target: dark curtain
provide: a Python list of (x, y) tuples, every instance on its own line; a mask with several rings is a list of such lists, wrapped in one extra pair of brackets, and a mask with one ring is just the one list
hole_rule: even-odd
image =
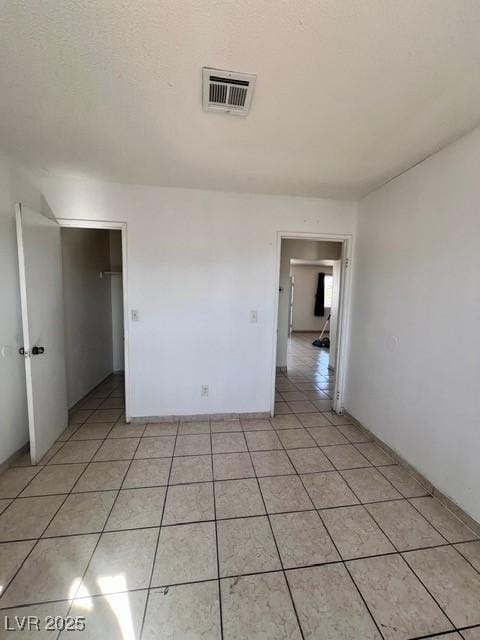
[(325, 311), (324, 304), (324, 283), (325, 273), (318, 273), (318, 282), (316, 296), (315, 301), (314, 316), (324, 316)]

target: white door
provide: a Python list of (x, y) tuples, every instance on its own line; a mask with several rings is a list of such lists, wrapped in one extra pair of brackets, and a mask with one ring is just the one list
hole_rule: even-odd
[(68, 424), (66, 379), (61, 241), (60, 227), (55, 221), (20, 204), (16, 208), (17, 236), (23, 333), (23, 345), (25, 364), (31, 460), (33, 464), (37, 464)]

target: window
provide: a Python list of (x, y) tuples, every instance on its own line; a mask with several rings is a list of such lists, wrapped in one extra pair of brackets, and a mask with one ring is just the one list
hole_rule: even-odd
[(331, 308), (332, 304), (333, 286), (333, 275), (325, 275), (324, 282), (324, 306), (327, 308)]

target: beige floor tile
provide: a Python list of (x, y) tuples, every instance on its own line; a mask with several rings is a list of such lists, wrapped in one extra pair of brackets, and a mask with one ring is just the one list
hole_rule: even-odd
[(330, 423), (336, 426), (349, 424), (351, 421), (349, 417), (345, 414), (346, 415), (340, 415), (336, 414), (332, 411), (329, 411), (324, 413), (325, 417), (329, 420)]
[(476, 570), (480, 572), (480, 541), (476, 541), (463, 543), (454, 545), (455, 547), (476, 569)]
[(8, 506), (12, 501), (11, 499), (0, 499), (0, 514), (3, 513)]
[(242, 432), (242, 427), (239, 419), (233, 420), (215, 420), (211, 422), (211, 433), (221, 433)]
[(274, 407), (274, 411), (275, 417), (284, 415), (285, 414), (293, 414), (293, 411), (286, 402), (281, 401), (279, 402), (275, 402)]
[(290, 449), (312, 447), (316, 447), (316, 443), (310, 435), (305, 429), (295, 429), (287, 430), (288, 429), (278, 431), (278, 436), (286, 450)]
[(209, 454), (204, 456), (189, 456), (173, 458), (172, 471), (170, 475), (170, 484), (190, 484), (196, 482), (203, 482), (213, 480), (212, 467), (212, 459)]
[(298, 428), (302, 428), (302, 425), (298, 417), (292, 414), (287, 415), (275, 415), (275, 417), (271, 419), (271, 423), (274, 429), (279, 430), (283, 429)]
[(84, 410), (80, 409), (71, 413), (69, 417), (69, 424), (71, 425), (84, 423), (94, 412), (93, 410)]
[(254, 431), (258, 431), (271, 430), (273, 429), (271, 422), (267, 419), (258, 419), (254, 420), (241, 420), (242, 427), (244, 432)]
[(97, 640), (101, 639), (124, 640), (140, 640), (140, 635), (148, 590), (111, 594), (104, 596), (87, 597), (74, 599), (69, 616), (85, 616), (85, 631), (63, 631), (58, 638), (65, 640), (77, 636), (77, 640)]
[(249, 573), (277, 570), (282, 569), (274, 541), (274, 539), (266, 516), (218, 521), (217, 526), (218, 548), (220, 567), (220, 573), (222, 577), (239, 575)]
[(461, 637), (465, 640), (480, 640), (480, 626), (474, 628), (462, 631), (461, 636), (457, 637)]
[(190, 584), (171, 587), (167, 589), (156, 589), (150, 591), (148, 601), (142, 640), (156, 640), (160, 637), (164, 640), (177, 640), (200, 638), (204, 640), (221, 640), (218, 584), (217, 580), (198, 584)]
[(258, 487), (257, 479), (250, 479), (216, 481), (214, 486), (215, 496), (216, 515), (217, 519), (228, 518), (244, 517), (256, 515), (261, 515), (265, 513), (265, 509), (260, 491)]
[(213, 468), (215, 480), (232, 479), (250, 477), (254, 477), (255, 475), (249, 453), (234, 453), (230, 454), (217, 454), (213, 455)]
[(202, 421), (196, 421), (180, 423), (178, 429), (178, 435), (189, 435), (208, 434), (211, 432), (209, 419)]
[(371, 435), (356, 426), (351, 424), (341, 425), (337, 427), (339, 432), (346, 437), (349, 442), (353, 443), (359, 443), (368, 442), (373, 439)]
[(384, 502), (367, 505), (366, 507), (368, 511), (390, 539), (397, 549), (401, 551), (432, 546), (437, 545), (446, 544), (446, 540), (430, 525), (424, 517), (409, 504), (407, 500), (399, 500), (401, 501)]
[(70, 464), (46, 466), (40, 472), (26, 488), (21, 495), (23, 497), (32, 496), (51, 495), (70, 492), (73, 487), (87, 466), (84, 462), (83, 464)]
[(116, 490), (109, 492), (99, 492), (71, 494), (66, 500), (52, 521), (42, 537), (63, 536), (82, 533), (83, 534), (101, 532), (104, 526), (113, 503), (117, 494)]
[(103, 399), (99, 398), (88, 398), (84, 400), (80, 404), (79, 408), (83, 410), (88, 410), (92, 411), (99, 408), (103, 401)]
[(0, 606), (4, 607), (66, 599), (72, 596), (78, 577), (82, 575), (94, 550), (99, 535), (82, 535), (62, 538), (53, 538), (40, 540), (32, 551), (0, 601)]
[(350, 559), (393, 552), (396, 550), (363, 506), (353, 506), (331, 509), (325, 509), (319, 513), (338, 549), (344, 559)]
[(336, 427), (331, 426), (329, 427), (319, 427), (309, 428), (308, 431), (315, 441), (319, 446), (324, 446), (345, 444), (349, 444), (348, 440), (344, 437)]
[(126, 489), (120, 491), (105, 528), (106, 531), (147, 527), (159, 527), (161, 522), (162, 513), (166, 490), (166, 487), (152, 487), (148, 488)]
[(270, 520), (284, 568), (292, 568), (341, 560), (317, 512), (313, 511), (271, 515)]
[(176, 436), (178, 429), (178, 425), (175, 421), (174, 423), (148, 423), (143, 434), (144, 437), (165, 436)]
[(198, 435), (179, 435), (177, 438), (174, 455), (178, 456), (211, 454), (211, 438), (210, 434), (200, 434)]
[(118, 592), (126, 590), (139, 589), (148, 587), (153, 563), (158, 533), (158, 529), (137, 529), (133, 530), (103, 533), (95, 550), (81, 586), (81, 591), (93, 595), (99, 595)]
[(63, 444), (63, 442), (58, 442), (58, 441), (53, 444), (39, 462), (38, 466), (40, 466), (48, 464), (57, 452), (62, 448)]
[(114, 423), (86, 423), (79, 428), (71, 437), (71, 441), (82, 440), (101, 440), (107, 437), (113, 427)]
[(56, 453), (50, 461), (49, 464), (60, 464), (90, 462), (101, 445), (101, 441), (95, 440), (91, 441), (72, 441), (66, 442), (62, 448)]
[(151, 587), (213, 579), (217, 577), (216, 531), (214, 522), (203, 522), (183, 525), (170, 526), (161, 528)]
[(389, 455), (382, 449), (371, 441), (366, 443), (359, 443), (355, 445), (358, 451), (375, 466), (384, 465), (390, 465), (394, 463), (393, 458)]
[(256, 451), (251, 453), (252, 460), (255, 470), (257, 476), (270, 476), (295, 474), (295, 470), (285, 452), (280, 450), (276, 450), (274, 451)]
[(283, 446), (276, 433), (272, 431), (259, 431), (255, 432), (246, 432), (245, 435), (249, 451), (253, 451), (270, 450), (283, 449)]
[[(139, 438), (125, 438), (121, 439), (108, 439), (104, 441), (94, 457), (94, 461), (97, 462), (112, 460), (128, 460), (132, 459), (139, 444), (140, 440)], [(149, 457), (154, 457), (153, 455)]]
[(285, 391), (281, 392), (282, 397), (284, 401), (289, 402), (289, 403), (293, 401), (302, 401), (307, 399), (305, 395), (302, 391), (298, 390), (292, 391), (294, 390), (290, 391)]
[(370, 467), (368, 468), (348, 470), (342, 471), (342, 475), (362, 503), (374, 502), (384, 500), (391, 500), (403, 497), (399, 493), (377, 469)]
[(214, 520), (213, 483), (207, 482), (206, 483), (190, 484), (170, 486), (168, 488), (162, 525), (167, 525), (209, 520)]
[(132, 461), (125, 478), (123, 482), (123, 489), (159, 486), (167, 485), (171, 464), (172, 458), (156, 458), (152, 459), (141, 459)]
[(86, 422), (91, 423), (97, 422), (98, 423), (115, 422), (121, 417), (122, 413), (122, 409), (99, 409), (93, 411), (86, 421)]
[(387, 556), (348, 561), (348, 568), (386, 640), (405, 640), (409, 638), (452, 630), (452, 625), (400, 555), (391, 555)]
[(413, 551), (403, 554), (412, 569), (437, 601), (444, 611), (457, 627), (476, 625), (480, 625), (480, 574), (452, 547), (440, 547), (433, 549), (426, 549), (418, 551)]
[(222, 579), (221, 583), (223, 627), (225, 640), (294, 640), (302, 639), (284, 575), (279, 572), (267, 574)]
[(162, 436), (160, 437), (143, 437), (140, 441), (138, 448), (134, 455), (136, 459), (158, 458), (165, 457), (171, 457), (173, 454), (175, 443), (175, 436)]
[(112, 430), (108, 433), (108, 438), (123, 438), (138, 437), (142, 437), (145, 431), (146, 425), (138, 423), (116, 423)]
[[(55, 616), (66, 617), (69, 607), (68, 601), (63, 602), (54, 602), (13, 608), (7, 610), (0, 615), (0, 640), (14, 640), (19, 638), (22, 640), (51, 640), (57, 635), (49, 629), (45, 623), (46, 616), (57, 617)], [(31, 629), (24, 628), (20, 631), (12, 632), (5, 627), (17, 628), (17, 621), (21, 625), (23, 620), (29, 616), (35, 617), (41, 622), (38, 628), (32, 625)]]
[(40, 536), (57, 510), (65, 499), (65, 495), (56, 495), (54, 496), (23, 498), (17, 498), (0, 516), (0, 541), (10, 541), (36, 538)]
[(421, 497), (415, 498), (410, 501), (423, 515), (448, 541), (452, 543), (468, 541), (478, 538), (478, 536), (451, 512), (447, 509), (437, 500), (431, 497)]
[(129, 461), (109, 461), (107, 462), (94, 462), (90, 463), (85, 471), (78, 481), (72, 491), (74, 492), (89, 491), (114, 490), (120, 488), (124, 477), (128, 469)]
[(319, 472), (333, 470), (334, 467), (322, 451), (317, 447), (312, 448), (305, 448), (289, 450), (288, 455), (298, 474)]
[(214, 454), (223, 453), (230, 453), (247, 451), (247, 447), (244, 434), (241, 432), (236, 433), (212, 433), (212, 451)]
[(306, 640), (381, 640), (381, 636), (351, 579), (343, 565), (336, 564), (324, 566), (296, 569), (287, 571), (287, 577), (303, 631)]
[(42, 467), (37, 466), (35, 467), (20, 467), (10, 468), (0, 475), (0, 498), (4, 499), (17, 497), (20, 493), (28, 484), (42, 469)]
[(287, 403), (290, 408), (295, 414), (306, 413), (311, 413), (316, 411), (315, 405), (311, 401), (306, 400), (302, 401), (292, 401)]
[(323, 509), (358, 504), (358, 500), (338, 472), (325, 472), (321, 473), (306, 474), (301, 476), (308, 493), (316, 508)]
[(110, 396), (101, 402), (100, 409), (124, 409), (125, 403), (123, 397), (114, 397)]
[(351, 444), (344, 445), (335, 445), (322, 448), (322, 451), (337, 469), (348, 469), (366, 467), (371, 466), (371, 463)]
[(70, 439), (76, 432), (80, 427), (82, 423), (77, 423), (79, 424), (70, 424), (60, 435), (57, 439), (57, 442), (61, 442), (62, 444)]
[(397, 465), (392, 465), (390, 466), (383, 467), (379, 470), (393, 485), (404, 497), (415, 497), (427, 495), (428, 491), (419, 483), (414, 478), (414, 477), (403, 468)]
[(276, 513), (306, 510), (313, 509), (313, 505), (298, 476), (277, 476), (275, 477), (263, 477), (259, 479), (261, 490), (266, 506), (268, 513)]
[[(34, 539), (29, 541), (13, 542), (0, 543), (0, 597), (5, 591), (8, 584), (32, 549), (35, 543)], [(0, 622), (0, 629), (3, 627)], [(2, 605), (0, 598), (0, 608)], [(0, 620), (2, 620), (1, 615)]]
[(320, 427), (329, 426), (330, 424), (329, 422), (323, 414), (319, 412), (313, 413), (305, 413), (298, 416), (300, 421), (304, 427)]
[(332, 407), (332, 403), (331, 399), (324, 398), (322, 399), (319, 398), (313, 402), (317, 410), (321, 412), (328, 412), (330, 411)]

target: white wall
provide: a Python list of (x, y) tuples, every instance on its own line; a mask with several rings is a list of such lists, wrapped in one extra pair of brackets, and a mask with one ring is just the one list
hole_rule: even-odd
[(68, 406), (71, 407), (113, 371), (112, 336), (112, 306), (111, 281), (110, 277), (100, 278), (99, 273), (110, 269), (110, 245), (109, 232), (105, 230), (68, 228), (62, 228), (62, 250), (65, 318), (65, 332)]
[(480, 521), (480, 181), (480, 133), (478, 129), (367, 197), (360, 204), (350, 351), (346, 403), (347, 410), (403, 456), (435, 485), (475, 518)]
[(21, 201), (36, 209), (42, 208), (41, 193), (37, 185), (39, 177), (36, 172), (29, 171), (0, 153), (0, 464), (28, 441), (28, 425), (25, 384), (24, 361), (17, 351), (23, 344), (19, 295), (18, 290), (18, 265), (14, 210), (15, 203)]
[[(277, 232), (282, 231), (300, 232), (353, 233), (355, 228), (356, 205), (350, 202), (200, 191), (196, 190), (128, 186), (50, 177), (45, 183), (45, 199), (58, 217), (123, 221), (127, 223), (128, 291), (129, 307), (139, 311), (139, 322), (130, 322), (131, 412), (133, 416), (226, 412), (270, 411), (273, 356), (273, 335)], [(207, 398), (200, 396), (201, 384), (208, 384), (211, 392)], [(258, 310), (258, 324), (250, 323), (250, 310)]]
[[(277, 354), (276, 367), (287, 367), (287, 357), (289, 314), (290, 263), (292, 259), (315, 260), (330, 259), (337, 259), (340, 255), (342, 244), (337, 242), (330, 242), (295, 239), (287, 239), (282, 241), (280, 264), (279, 296), (278, 309)], [(323, 226), (317, 225), (315, 231), (320, 234), (324, 232)], [(353, 233), (355, 222), (352, 218), (352, 227), (345, 233)]]
[(292, 265), (291, 269), (291, 273), (294, 277), (294, 293), (293, 316), (293, 331), (313, 331), (320, 332), (323, 327), (330, 312), (330, 308), (325, 306), (325, 311), (323, 316), (315, 316), (314, 311), (318, 279), (318, 273), (332, 274), (332, 267), (326, 266)]

